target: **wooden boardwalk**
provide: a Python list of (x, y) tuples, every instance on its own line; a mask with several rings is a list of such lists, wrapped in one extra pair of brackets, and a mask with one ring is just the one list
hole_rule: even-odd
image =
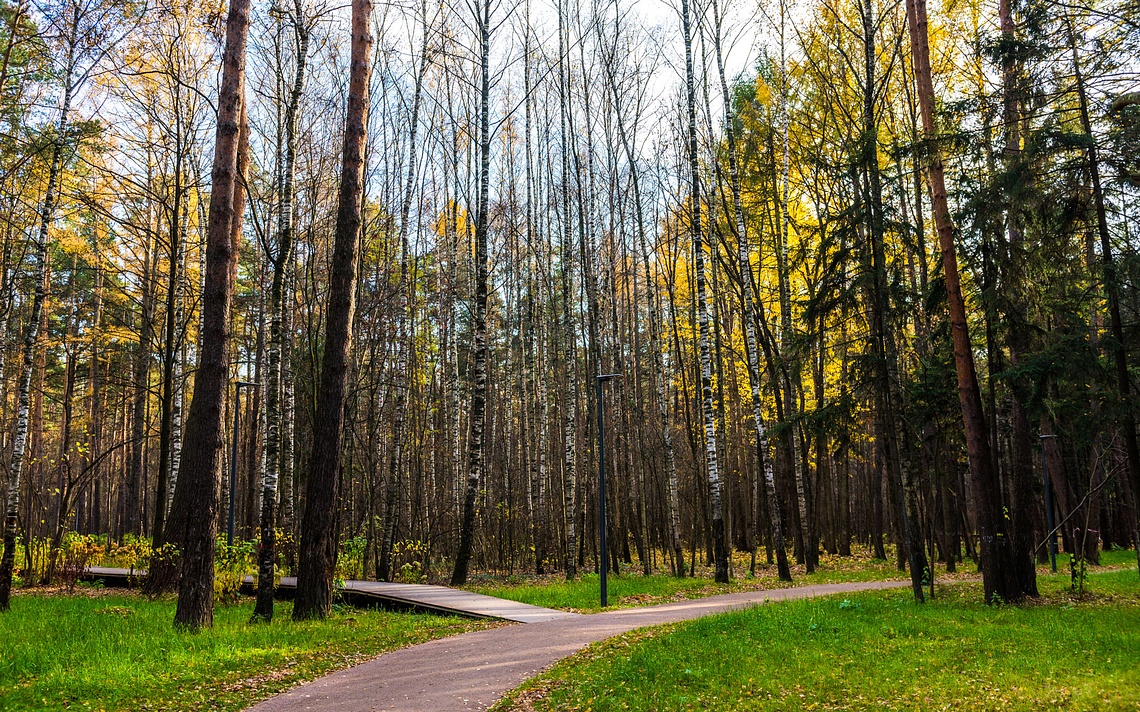
[[(381, 605), (429, 611), (444, 614), (476, 618), (491, 618), (523, 623), (533, 623), (580, 617), (576, 614), (540, 607), (442, 586), (349, 580), (340, 591), (342, 598), (355, 605)], [(111, 586), (128, 586), (145, 576), (145, 571), (103, 567), (89, 567), (85, 579), (100, 580)], [(295, 577), (283, 577), (277, 589), (278, 595), (291, 596), (297, 586)], [(246, 585), (252, 589), (253, 577), (246, 577)]]

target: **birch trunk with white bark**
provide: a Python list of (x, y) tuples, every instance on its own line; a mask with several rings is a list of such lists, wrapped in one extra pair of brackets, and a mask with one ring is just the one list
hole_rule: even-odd
[(0, 559), (0, 612), (8, 610), (13, 579), (21, 480), (25, 465), (29, 434), (29, 416), (32, 379), (40, 337), (41, 324), (46, 294), (49, 232), (55, 217), (58, 183), (61, 175), (73, 93), (73, 62), (78, 9), (77, 9), (66, 59), (67, 73), (64, 78), (64, 88), (59, 117), (55, 129), (47, 184), (40, 212), (40, 226), (33, 244), (33, 261), (32, 281), (34, 292), (30, 317), (23, 337), (21, 366), (18, 384), (15, 435), (9, 469), (3, 537), (3, 553)]
[(743, 207), (739, 163), (731, 98), (725, 75), (722, 48), (720, 6), (714, 1), (713, 6), (715, 27), (714, 42), (718, 73), (724, 106), (724, 116), (734, 223), (738, 245), (738, 261), (740, 272), (743, 328), (751, 396), (751, 405), (758, 465), (763, 469), (761, 475), (768, 505), (769, 528), (780, 580), (791, 581), (791, 579), (771, 458), (768, 451), (767, 429), (763, 419), (759, 362), (754, 312), (757, 307), (753, 294), (753, 272)]
[(695, 79), (692, 54), (692, 26), (689, 0), (682, 0), (682, 19), (686, 66), (687, 116), (687, 155), (690, 173), (690, 225), (695, 263), (697, 314), (699, 330), (699, 352), (705, 444), (705, 456), (709, 488), (716, 581), (724, 583), (729, 580), (727, 548), (723, 514), (721, 484), (719, 474), (716, 421), (713, 404), (709, 314), (706, 288), (704, 243), (701, 210), (700, 178), (697, 145)]
[(310, 32), (301, 0), (295, 0), (291, 18), (296, 45), (295, 65), (292, 85), (285, 108), (283, 165), (281, 170), (276, 253), (271, 255), (272, 272), (268, 308), (270, 320), (265, 405), (265, 421), (266, 435), (263, 454), (263, 476), (261, 485), (260, 529), (257, 593), (253, 618), (269, 622), (273, 616), (273, 600), (275, 585), (277, 498), (284, 460), (281, 454), (281, 433), (283, 420), (291, 420), (292, 412), (283, 412), (283, 360), (287, 359), (292, 336), (284, 327), (286, 313), (292, 306), (286, 296), (288, 274), (293, 257), (297, 138), (297, 117), (304, 88)]

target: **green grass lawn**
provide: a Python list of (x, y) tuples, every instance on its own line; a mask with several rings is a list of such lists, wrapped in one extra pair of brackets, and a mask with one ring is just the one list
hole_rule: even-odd
[[(830, 583), (903, 579), (908, 574), (898, 571), (893, 561), (873, 559), (861, 551), (850, 557), (822, 555), (820, 565), (813, 574), (808, 575), (802, 566), (792, 565), (793, 583), (778, 580), (775, 568), (766, 566), (759, 561), (755, 577), (750, 575), (748, 556), (738, 552), (733, 562), (734, 578), (729, 584), (715, 584), (712, 569), (698, 564), (694, 576), (679, 578), (666, 574), (642, 575), (638, 566), (621, 565), (622, 574), (608, 576), (609, 608), (623, 608), (667, 603), (673, 601), (741, 591)], [(581, 574), (574, 581), (566, 581), (561, 573), (543, 576), (519, 575), (508, 577), (476, 577), (467, 588), (476, 592), (545, 607), (582, 612), (595, 612), (600, 610), (598, 574), (592, 573)], [(945, 578), (945, 571), (940, 567), (935, 576)], [(956, 577), (967, 575), (959, 572)]]
[(216, 608), (214, 629), (194, 634), (172, 630), (173, 599), (153, 601), (136, 595), (91, 591), (84, 595), (20, 595), (13, 598), (11, 610), (0, 617), (0, 710), (238, 710), (279, 691), (393, 649), (490, 625), (464, 619), (363, 609), (339, 609), (325, 622), (292, 623), (290, 602), (279, 602), (273, 624), (249, 624), (253, 602)]
[(876, 710), (880, 709), (1025, 710), (1135, 710), (1140, 708), (1140, 586), (1135, 569), (1095, 573), (1089, 579), (1090, 594), (1080, 601), (1067, 592), (1068, 576), (1041, 576), (1042, 601), (1022, 606), (988, 607), (980, 603), (980, 584), (963, 582), (942, 588), (936, 601), (917, 607), (906, 590), (830, 597), (773, 604), (668, 627), (637, 631), (594, 645), (511, 694), (495, 710)]
[[(638, 566), (621, 565), (622, 574), (608, 576), (609, 608), (624, 608), (667, 603), (673, 601), (734, 592), (820, 584), (892, 580), (909, 580), (909, 573), (898, 570), (893, 559), (893, 547), (888, 546), (889, 560), (873, 559), (864, 551), (856, 551), (849, 558), (822, 554), (819, 567), (809, 576), (801, 565), (792, 565), (793, 582), (789, 583), (778, 580), (774, 567), (758, 565), (756, 576), (749, 576), (749, 561), (747, 555), (738, 552), (733, 563), (735, 574), (730, 584), (715, 584), (712, 568), (698, 565), (695, 576), (679, 578), (665, 574), (642, 575)], [(545, 607), (580, 612), (600, 611), (599, 576), (593, 573), (580, 574), (574, 581), (566, 581), (561, 572), (544, 576), (520, 575), (508, 577), (474, 576), (466, 588), (476, 592)], [(1136, 566), (1136, 554), (1131, 549), (1101, 552), (1101, 566), (1089, 568), (1091, 572)], [(937, 564), (935, 570), (936, 587), (942, 583), (957, 582), (979, 577), (973, 562), (959, 563), (957, 572), (948, 574), (943, 564)], [(1068, 555), (1063, 553), (1058, 556), (1058, 571), (1068, 573)], [(1048, 567), (1038, 566), (1039, 574), (1048, 574)]]
[[(822, 555), (820, 567), (808, 576), (802, 566), (792, 565), (793, 583), (778, 581), (775, 568), (758, 565), (756, 576), (750, 576), (748, 556), (738, 553), (734, 562), (735, 576), (729, 584), (715, 584), (712, 568), (697, 565), (696, 575), (680, 578), (665, 574), (643, 575), (637, 565), (629, 566), (622, 563), (622, 574), (608, 576), (609, 608), (622, 608), (667, 603), (671, 601), (742, 591), (838, 582), (884, 580), (905, 578), (908, 574), (898, 571), (893, 562), (872, 559), (865, 555), (846, 557)], [(506, 578), (476, 577), (467, 588), (476, 592), (545, 607), (582, 612), (595, 612), (600, 610), (598, 574), (592, 573), (581, 574), (574, 581), (566, 581), (561, 573), (542, 576), (515, 576)]]

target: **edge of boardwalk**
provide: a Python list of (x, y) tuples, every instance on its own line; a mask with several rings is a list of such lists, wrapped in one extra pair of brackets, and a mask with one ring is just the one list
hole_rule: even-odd
[[(431, 585), (348, 580), (339, 594), (350, 603), (364, 605), (385, 605), (405, 609), (415, 609), (474, 618), (489, 618), (521, 623), (534, 623), (578, 617), (578, 614), (541, 607), (463, 590)], [(129, 586), (145, 575), (146, 571), (105, 567), (88, 567), (85, 578), (101, 580), (112, 586)], [(291, 595), (297, 585), (295, 577), (283, 577), (277, 587), (277, 595)], [(243, 586), (252, 592), (253, 577), (247, 575)]]

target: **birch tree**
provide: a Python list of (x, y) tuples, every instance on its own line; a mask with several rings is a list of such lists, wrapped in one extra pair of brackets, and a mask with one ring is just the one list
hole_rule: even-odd
[(264, 460), (264, 475), (261, 486), (260, 545), (258, 552), (258, 586), (254, 617), (267, 621), (272, 620), (276, 556), (277, 496), (284, 460), (280, 447), (282, 420), (292, 418), (292, 412), (282, 412), (283, 389), (282, 361), (287, 358), (292, 339), (283, 327), (286, 311), (292, 307), (284, 297), (294, 248), (294, 198), (296, 186), (297, 122), (305, 81), (312, 21), (310, 12), (301, 0), (295, 0), (290, 10), (278, 9), (288, 19), (295, 49), (292, 84), (285, 103), (283, 161), (281, 172), (276, 253), (270, 256), (272, 271), (268, 306), (269, 320), (268, 374), (266, 380), (266, 434)]
[[(106, 5), (98, 0), (69, 0), (53, 8), (45, 18), (51, 26), (52, 42), (62, 82), (59, 110), (50, 144), (50, 161), (46, 185), (38, 216), (38, 231), (32, 240), (31, 263), (33, 296), (29, 319), (24, 330), (21, 347), (21, 361), (16, 396), (15, 432), (9, 469), (3, 540), (4, 548), (0, 560), (0, 611), (9, 610), (20, 502), (21, 477), (26, 467), (32, 383), (36, 357), (41, 340), (41, 331), (48, 278), (49, 233), (55, 220), (60, 179), (71, 147), (72, 103), (121, 36), (122, 26), (116, 24), (130, 18), (113, 5)], [(3, 66), (5, 76), (10, 63), (12, 42), (8, 43)], [(18, 11), (13, 18), (13, 29), (20, 18)], [(0, 80), (0, 91), (5, 83)]]
[(475, 500), (485, 468), (485, 449), (486, 406), (488, 391), (488, 366), (487, 326), (489, 199), (490, 165), (492, 137), (490, 122), (490, 47), (492, 28), (492, 0), (482, 0), (475, 6), (480, 68), (478, 75), (478, 175), (474, 243), (474, 290), (472, 312), (472, 386), (469, 413), (470, 432), (468, 440), (467, 480), (459, 536), (459, 544), (450, 584), (456, 586), (466, 584), (473, 542), (475, 519)]
[(686, 64), (686, 83), (688, 168), (690, 172), (690, 226), (695, 264), (697, 309), (699, 332), (698, 342), (701, 380), (702, 408), (704, 423), (705, 457), (709, 488), (716, 581), (727, 582), (729, 578), (720, 476), (718, 464), (717, 433), (713, 404), (709, 317), (706, 290), (704, 241), (701, 211), (700, 168), (698, 161), (697, 142), (695, 81), (692, 53), (692, 23), (689, 0), (682, 0), (682, 22)]
[(751, 396), (752, 417), (755, 433), (756, 460), (761, 469), (757, 476), (763, 478), (772, 546), (775, 552), (779, 579), (791, 581), (771, 458), (768, 452), (767, 431), (763, 420), (760, 376), (756, 334), (755, 309), (752, 261), (741, 194), (741, 184), (731, 95), (726, 81), (722, 48), (722, 29), (723, 17), (717, 0), (713, 0), (713, 35), (718, 74), (723, 101), (724, 119), (734, 226), (738, 248), (737, 258), (739, 263), (743, 330)]

